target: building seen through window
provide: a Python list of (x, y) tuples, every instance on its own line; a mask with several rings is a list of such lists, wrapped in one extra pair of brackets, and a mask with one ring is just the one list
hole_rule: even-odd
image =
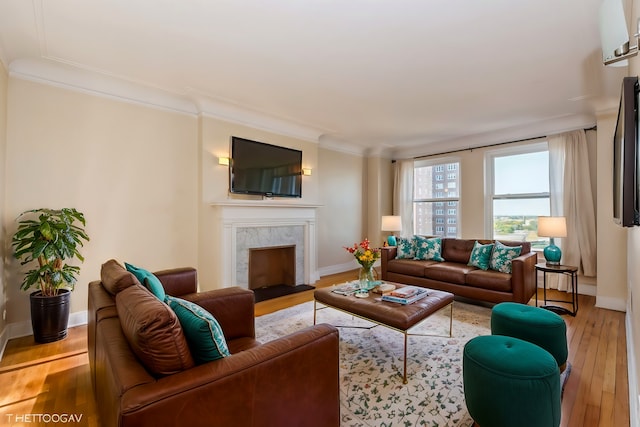
[[(459, 193), (460, 189), (459, 172), (459, 161), (451, 159), (439, 159), (435, 161), (417, 161), (414, 170), (414, 234), (445, 237), (457, 237), (460, 231), (458, 227), (459, 223)], [(443, 224), (447, 224), (446, 228)]]

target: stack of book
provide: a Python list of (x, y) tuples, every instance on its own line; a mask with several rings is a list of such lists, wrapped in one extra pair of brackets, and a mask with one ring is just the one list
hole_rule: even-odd
[(383, 301), (387, 301), (392, 302), (403, 304), (410, 304), (419, 300), (427, 296), (429, 291), (427, 289), (415, 286), (403, 286), (405, 287), (398, 288), (388, 293), (383, 294), (381, 298)]

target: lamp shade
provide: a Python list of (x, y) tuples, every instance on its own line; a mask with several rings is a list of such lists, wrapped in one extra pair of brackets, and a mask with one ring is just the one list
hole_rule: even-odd
[(382, 216), (381, 227), (381, 231), (402, 231), (401, 216)]
[(565, 217), (539, 216), (538, 219), (538, 229), (537, 233), (539, 237), (545, 237), (558, 238), (567, 236), (567, 232), (566, 221)]

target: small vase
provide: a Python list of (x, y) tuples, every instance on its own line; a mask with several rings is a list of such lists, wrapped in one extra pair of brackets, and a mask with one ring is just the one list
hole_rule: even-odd
[(360, 291), (367, 292), (374, 287), (374, 283), (376, 279), (376, 274), (375, 270), (372, 265), (370, 266), (362, 266), (359, 271), (359, 277), (358, 275)]

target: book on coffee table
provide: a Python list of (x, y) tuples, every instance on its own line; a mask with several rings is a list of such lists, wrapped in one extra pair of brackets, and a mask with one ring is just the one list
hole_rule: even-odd
[[(400, 288), (389, 294), (383, 294), (380, 300), (390, 302), (399, 303), (405, 305), (413, 303), (427, 296), (428, 296), (428, 290), (424, 288), (409, 286), (404, 287)], [(396, 292), (400, 290), (404, 290), (407, 288), (413, 288), (400, 295), (407, 295), (405, 296), (400, 296)]]
[(342, 295), (352, 295), (359, 291), (360, 287), (359, 286), (359, 282), (345, 282), (347, 283), (340, 284), (335, 286), (332, 290), (332, 292)]

